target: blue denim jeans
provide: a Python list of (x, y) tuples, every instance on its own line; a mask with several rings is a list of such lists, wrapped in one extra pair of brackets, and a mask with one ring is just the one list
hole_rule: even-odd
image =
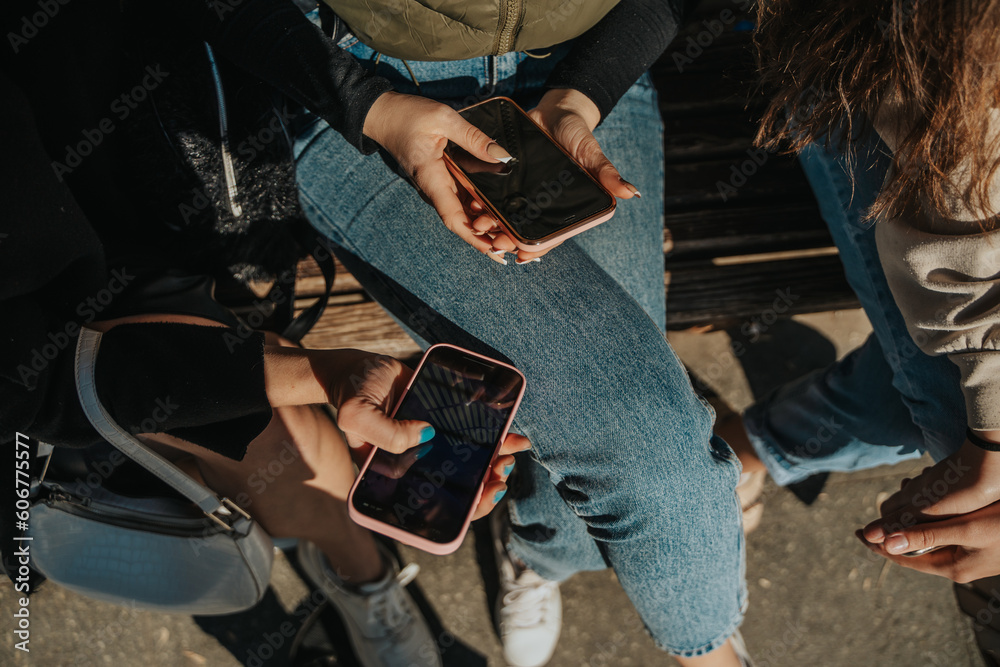
[(874, 329), (865, 343), (840, 361), (775, 390), (749, 409), (743, 419), (752, 443), (774, 480), (781, 485), (797, 482), (816, 472), (858, 470), (914, 458), (926, 451), (937, 461), (959, 448), (965, 438), (966, 416), (957, 367), (946, 358), (925, 355), (912, 340), (887, 284), (875, 244), (874, 223), (865, 220), (865, 213), (877, 196), (891, 162), (888, 149), (876, 136), (855, 142), (853, 163), (832, 146), (811, 145), (801, 154), (801, 162), (842, 259), (848, 281), (856, 293)]
[[(500, 266), (471, 248), (445, 228), (432, 208), (378, 155), (363, 157), (324, 122), (313, 119), (297, 132), (296, 157), (301, 200), (312, 225), (339, 246), (341, 258), (368, 291), (424, 345), (447, 341), (506, 358), (523, 371), (529, 382), (514, 428), (533, 440), (533, 461), (523, 473), (533, 490), (513, 504), (511, 549), (542, 576), (558, 581), (577, 571), (612, 567), (659, 646), (678, 655), (699, 655), (720, 646), (740, 624), (746, 594), (742, 579), (744, 554), (739, 505), (734, 490), (741, 466), (726, 443), (712, 437), (713, 412), (694, 392), (685, 371), (666, 341), (662, 243), (663, 203), (662, 130), (653, 87), (645, 77), (630, 90), (595, 133), (607, 155), (644, 196), (620, 203), (615, 218), (551, 250), (540, 263)], [(376, 69), (405, 93), (418, 93), (462, 107), (493, 95), (508, 95), (529, 109), (541, 95), (543, 83), (562, 49), (542, 60), (516, 54), (445, 63), (410, 62), (419, 92), (403, 62), (383, 56)], [(374, 53), (348, 35), (339, 43), (372, 68)]]

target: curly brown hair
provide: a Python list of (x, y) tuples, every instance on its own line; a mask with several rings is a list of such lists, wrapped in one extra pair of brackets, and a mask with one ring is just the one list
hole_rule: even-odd
[(893, 158), (894, 170), (871, 210), (870, 216), (898, 216), (924, 205), (944, 214), (956, 200), (984, 220), (994, 220), (997, 212), (991, 209), (989, 187), (1000, 166), (1000, 136), (990, 130), (990, 118), (1000, 100), (1000, 0), (836, 0), (830, 3), (807, 0), (759, 0), (757, 42), (762, 88), (771, 98), (755, 141), (766, 149), (798, 151), (810, 142), (828, 140), (831, 128), (846, 127), (845, 138), (856, 137), (870, 131), (880, 108), (896, 123), (898, 142)]

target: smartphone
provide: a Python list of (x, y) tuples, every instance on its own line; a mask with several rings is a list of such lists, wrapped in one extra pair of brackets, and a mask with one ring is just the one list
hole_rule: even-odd
[(395, 418), (428, 421), (435, 429), (435, 437), (399, 455), (373, 447), (352, 488), (348, 500), (349, 515), (357, 524), (433, 554), (449, 554), (459, 547), (467, 531), (492, 464), (507, 433), (525, 389), (525, 377), (513, 366), (452, 345), (440, 344), (428, 349), (391, 416)]
[(546, 249), (613, 217), (617, 200), (517, 105), (507, 97), (496, 97), (458, 111), (464, 118), (496, 141), (515, 158), (506, 164), (483, 162), (452, 142), (445, 148), (445, 160), (454, 177), (493, 217), (519, 248), (533, 253)]

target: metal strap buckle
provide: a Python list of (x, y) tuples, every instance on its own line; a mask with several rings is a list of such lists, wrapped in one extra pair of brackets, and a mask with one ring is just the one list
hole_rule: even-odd
[[(241, 518), (251, 520), (250, 516), (247, 512), (224, 496), (221, 500), (221, 505), (214, 513), (206, 513), (206, 515), (212, 519), (222, 527), (231, 531), (233, 528), (233, 524)], [(220, 514), (225, 518), (220, 518), (216, 513)]]

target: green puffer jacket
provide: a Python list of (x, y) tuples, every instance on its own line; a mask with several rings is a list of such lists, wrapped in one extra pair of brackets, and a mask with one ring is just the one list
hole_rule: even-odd
[(617, 4), (618, 0), (498, 0), (473, 2), (461, 0), (325, 0), (363, 43), (388, 56), (404, 59), (440, 61), (461, 59), (546, 48), (578, 36), (593, 26)]

